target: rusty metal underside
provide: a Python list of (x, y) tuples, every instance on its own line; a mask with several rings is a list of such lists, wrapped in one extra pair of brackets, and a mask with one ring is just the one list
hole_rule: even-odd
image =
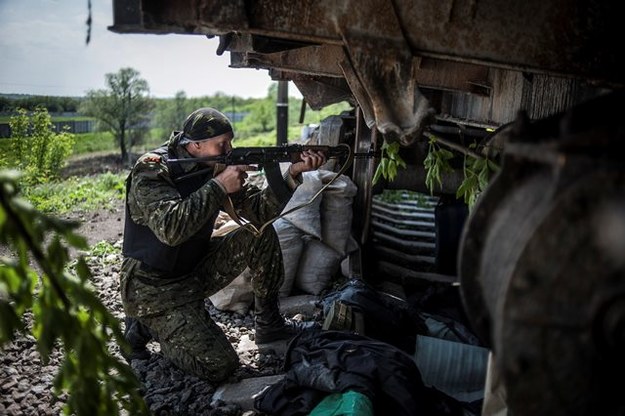
[[(218, 53), (231, 52), (231, 67), (268, 69), (273, 79), (293, 81), (313, 110), (332, 103), (347, 100), (361, 107), (367, 125), (406, 144), (411, 142), (441, 108), (434, 108), (423, 92), (433, 90), (473, 96), (472, 102), (465, 104), (468, 109), (456, 116), (501, 124), (512, 120), (517, 109), (524, 105), (522, 97), (536, 92), (523, 87), (529, 77), (537, 76), (540, 81), (557, 92), (560, 84), (580, 80), (587, 84), (606, 86), (625, 85), (625, 65), (622, 45), (617, 40), (625, 38), (625, 30), (616, 11), (616, 1), (538, 0), (511, 2), (500, 0), (447, 1), (417, 0), (408, 1), (360, 0), (255, 0), (247, 1), (185, 0), (173, 2), (160, 0), (114, 0), (114, 25), (109, 29), (118, 33), (195, 34), (221, 37)], [(569, 104), (551, 99), (545, 115), (560, 111)], [(571, 96), (569, 87), (562, 96)]]

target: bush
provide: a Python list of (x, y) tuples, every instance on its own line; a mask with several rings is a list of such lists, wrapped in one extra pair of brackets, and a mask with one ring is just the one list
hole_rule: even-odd
[(45, 108), (38, 107), (30, 118), (25, 109), (18, 109), (18, 115), (11, 117), (9, 124), (12, 132), (12, 154), (14, 158), (14, 165), (24, 172), (24, 181), (28, 184), (44, 183), (59, 177), (61, 169), (72, 152), (74, 141), (74, 135), (66, 131), (56, 134), (52, 128), (51, 117)]

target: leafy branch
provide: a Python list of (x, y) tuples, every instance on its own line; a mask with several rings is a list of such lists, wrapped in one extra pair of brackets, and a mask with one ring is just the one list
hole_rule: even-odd
[(399, 154), (400, 146), (398, 142), (389, 143), (385, 141), (381, 147), (381, 160), (374, 174), (373, 180), (373, 184), (377, 183), (381, 177), (391, 181), (395, 179), (399, 167), (406, 168), (406, 164)]
[[(19, 173), (11, 171), (0, 171), (0, 243), (8, 246), (16, 254), (11, 258), (0, 258), (0, 345), (14, 339), (17, 331), (30, 333), (35, 337), (42, 362), (47, 363), (54, 348), (63, 347), (64, 359), (54, 381), (54, 394), (68, 392), (69, 396), (64, 410), (66, 414), (85, 415), (119, 415), (121, 406), (132, 414), (145, 415), (150, 414), (138, 390), (139, 384), (131, 368), (113, 356), (107, 346), (113, 339), (124, 348), (128, 349), (118, 322), (100, 301), (89, 287), (90, 271), (83, 258), (79, 258), (74, 267), (76, 274), (71, 274), (66, 266), (69, 259), (67, 245), (82, 249), (87, 248), (86, 240), (73, 232), (78, 224), (44, 215), (18, 196)], [(30, 265), (30, 257), (43, 272), (39, 276)], [(32, 327), (27, 326), (28, 311), (32, 311)]]
[(453, 153), (446, 149), (440, 147), (435, 138), (429, 138), (429, 146), (428, 153), (424, 161), (424, 166), (426, 170), (426, 176), (425, 183), (431, 194), (433, 194), (435, 184), (438, 183), (439, 188), (442, 189), (442, 175), (454, 171), (450, 164), (450, 160), (454, 157)]
[[(476, 144), (467, 147), (437, 136), (429, 132), (425, 132), (424, 136), (428, 138), (429, 142), (428, 154), (424, 160), (424, 165), (426, 172), (425, 184), (432, 195), (438, 186), (438, 190), (443, 188), (442, 178), (446, 174), (453, 172), (451, 161), (454, 157), (454, 153), (448, 149), (464, 154), (464, 163), (463, 168), (464, 178), (456, 192), (456, 198), (462, 198), (471, 209), (481, 192), (487, 187), (491, 174), (499, 170), (499, 166), (490, 158), (475, 151)], [(406, 168), (406, 164), (399, 154), (400, 145), (396, 142), (391, 143), (384, 141), (381, 148), (381, 159), (372, 180), (374, 186), (382, 177), (391, 181), (395, 179), (399, 167)], [(499, 153), (498, 149), (493, 148), (489, 153), (495, 155)]]
[(436, 136), (430, 133), (426, 133), (430, 144), (429, 151), (424, 163), (427, 172), (426, 177), (426, 185), (432, 194), (436, 181), (442, 189), (442, 174), (453, 171), (448, 161), (454, 157), (453, 153), (445, 149), (441, 149), (438, 143), (464, 154), (464, 162), (463, 167), (464, 179), (457, 189), (456, 194), (456, 198), (462, 198), (467, 205), (472, 208), (481, 192), (485, 190), (488, 185), (489, 179), (492, 173), (499, 170), (499, 166), (492, 160), (474, 151), (475, 143), (468, 148)]
[(492, 173), (499, 170), (499, 166), (491, 160), (486, 158), (470, 158), (465, 155), (464, 164), (464, 179), (458, 188), (456, 194), (457, 198), (463, 198), (465, 203), (472, 208), (481, 192), (485, 190), (488, 185), (489, 179)]

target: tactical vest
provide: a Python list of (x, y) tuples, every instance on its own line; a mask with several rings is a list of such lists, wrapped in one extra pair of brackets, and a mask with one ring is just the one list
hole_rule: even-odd
[[(137, 224), (131, 217), (128, 204), (126, 201), (123, 251), (123, 255), (141, 261), (144, 269), (160, 274), (164, 277), (177, 277), (192, 271), (206, 253), (218, 212), (216, 212), (196, 234), (178, 246), (170, 246), (163, 243), (159, 240), (149, 227)], [(212, 177), (210, 171), (205, 174), (191, 177), (175, 185), (182, 198), (186, 197), (200, 188)], [(169, 170), (173, 181), (184, 172), (179, 165), (172, 165)], [(152, 152), (161, 156), (165, 162), (170, 158), (166, 145)], [(131, 184), (131, 174), (126, 181), (126, 190), (128, 195)]]

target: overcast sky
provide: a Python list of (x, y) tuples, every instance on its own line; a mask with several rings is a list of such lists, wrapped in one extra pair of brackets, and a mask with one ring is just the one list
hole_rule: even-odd
[[(272, 81), (266, 70), (229, 68), (230, 52), (225, 52), (221, 57), (216, 54), (218, 38), (209, 39), (202, 35), (116, 34), (106, 28), (113, 24), (112, 0), (92, 0), (92, 28), (90, 44), (86, 45), (88, 7), (87, 0), (0, 0), (0, 93), (17, 93), (66, 96), (82, 96), (87, 90), (105, 88), (105, 74), (117, 72), (121, 67), (135, 68), (149, 84), (151, 95), (157, 97), (172, 97), (179, 91), (184, 91), (188, 97), (197, 97), (221, 92), (242, 97), (264, 98)], [(298, 95), (296, 87), (290, 82), (289, 95)]]

